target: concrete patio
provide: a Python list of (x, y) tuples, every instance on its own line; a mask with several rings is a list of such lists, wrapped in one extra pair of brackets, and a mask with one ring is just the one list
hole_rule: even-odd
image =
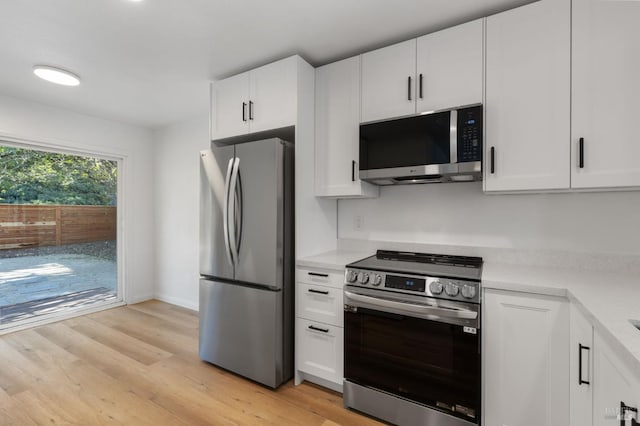
[(0, 258), (0, 324), (52, 312), (73, 306), (82, 306), (100, 301), (115, 300), (117, 291), (117, 266), (115, 261), (84, 254), (60, 253), (6, 258)]

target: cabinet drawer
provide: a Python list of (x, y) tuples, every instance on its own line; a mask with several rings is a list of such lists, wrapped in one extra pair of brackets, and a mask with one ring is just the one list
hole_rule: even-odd
[(317, 322), (296, 318), (296, 333), (298, 338), (296, 352), (298, 370), (336, 383), (341, 384), (343, 380), (343, 329), (341, 328)]
[(318, 268), (297, 268), (296, 273), (296, 282), (315, 285), (323, 285), (342, 289), (344, 281), (344, 272), (335, 272), (337, 271)]
[(336, 288), (319, 285), (313, 285), (298, 283), (296, 290), (296, 316), (342, 327), (343, 325), (343, 292), (342, 288)]

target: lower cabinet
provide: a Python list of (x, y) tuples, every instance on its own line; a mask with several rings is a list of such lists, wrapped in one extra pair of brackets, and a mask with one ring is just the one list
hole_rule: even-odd
[(570, 422), (570, 426), (589, 426), (593, 425), (592, 411), (594, 382), (593, 377), (593, 367), (594, 345), (593, 326), (573, 302), (570, 307)]
[(342, 391), (343, 377), (343, 347), (344, 343), (343, 330), (343, 290), (344, 272), (314, 268), (301, 268), (296, 269), (296, 303), (295, 334), (295, 385), (300, 384), (304, 379), (340, 392)]
[(569, 305), (566, 299), (529, 294), (486, 289), (484, 293), (483, 371), (484, 425), (523, 426), (556, 426), (569, 424)]
[[(640, 422), (640, 416), (631, 412), (624, 413), (621, 407), (621, 403), (640, 411), (640, 373), (628, 367), (626, 362), (619, 357), (609, 343), (596, 330), (594, 334), (593, 387), (593, 426), (608, 426), (631, 425), (631, 417)], [(619, 416), (625, 417), (629, 420), (622, 423)]]

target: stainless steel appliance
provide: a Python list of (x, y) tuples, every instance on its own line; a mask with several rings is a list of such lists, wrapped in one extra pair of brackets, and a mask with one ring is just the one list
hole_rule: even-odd
[(482, 266), (482, 258), (385, 251), (378, 251), (375, 255), (348, 265), (346, 269), (344, 294), (345, 330), (344, 405), (398, 425), (470, 426), (480, 424), (481, 393), (480, 330), (480, 285)]
[(482, 105), (431, 113), (388, 121), (360, 125), (359, 178), (378, 185), (472, 181), (482, 179), (483, 113)]
[(294, 251), (293, 170), (293, 145), (280, 139), (270, 139), (225, 146), (216, 146), (201, 152), (200, 231), (199, 355), (201, 359), (271, 387), (276, 387), (291, 378), (293, 369), (293, 255)]

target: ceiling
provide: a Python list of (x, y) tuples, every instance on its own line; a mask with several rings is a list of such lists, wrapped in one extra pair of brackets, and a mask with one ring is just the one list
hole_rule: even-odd
[[(532, 0), (148, 0), (133, 2), (126, 0), (2, 0), (0, 6), (0, 93), (75, 111), (150, 128), (157, 128), (206, 111), (208, 103), (208, 81), (224, 77), (297, 53), (316, 66), (522, 4)], [(60, 66), (82, 76), (82, 85), (73, 88), (58, 86), (38, 79), (31, 73), (34, 64)]]

